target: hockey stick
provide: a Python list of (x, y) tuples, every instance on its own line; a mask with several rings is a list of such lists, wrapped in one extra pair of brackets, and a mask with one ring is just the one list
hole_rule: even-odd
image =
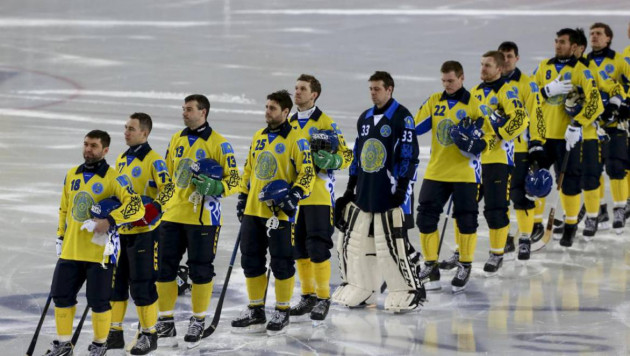
[(442, 230), (438, 247), (438, 251), (437, 256), (438, 254), (438, 259), (439, 261), (439, 256), (443, 242), (444, 237), (447, 224), (451, 209), (453, 199), (453, 195), (451, 195), (447, 209), (447, 210)]
[(30, 344), (26, 352), (26, 356), (32, 356), (38, 339), (39, 334), (52, 299), (52, 294), (49, 292), (47, 299), (37, 326), (36, 328)]
[(72, 337), (71, 342), (72, 345), (75, 346), (77, 342), (79, 337), (85, 320), (89, 310), (89, 305), (87, 305), (83, 313), (79, 323)]
[(557, 195), (549, 213), (545, 231), (543, 238), (539, 241), (540, 243), (536, 242), (537, 248), (534, 248), (534, 243), (532, 246), (532, 251), (536, 251), (543, 248), (550, 241), (553, 228), (553, 224), (555, 215), (555, 211), (560, 197), (561, 189), (568, 164), (570, 154), (572, 150), (567, 150), (562, 162), (560, 172), (558, 176), (557, 183)]
[(241, 233), (239, 229), (232, 255), (230, 261), (226, 276), (221, 293), (217, 305), (213, 318), (210, 324), (204, 331), (201, 338), (205, 338), (213, 334), (217, 327), (219, 322), (222, 310), (223, 303), (227, 292), (227, 288), (228, 284), (235, 261), (239, 246), (241, 237)]

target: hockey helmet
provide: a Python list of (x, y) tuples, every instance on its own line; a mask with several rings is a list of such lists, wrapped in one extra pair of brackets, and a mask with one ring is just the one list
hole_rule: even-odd
[(216, 160), (208, 158), (198, 160), (198, 161), (190, 165), (190, 169), (193, 178), (198, 178), (198, 176), (203, 175), (216, 180), (220, 180), (223, 179), (223, 168)]
[(574, 87), (567, 95), (564, 103), (565, 111), (569, 116), (574, 117), (580, 112), (581, 112), (585, 101), (585, 96), (582, 90), (576, 87)]
[(121, 206), (121, 202), (115, 197), (110, 197), (104, 199), (97, 203), (93, 205), (90, 209), (91, 214), (93, 218), (105, 219), (109, 216), (112, 211), (117, 209)]
[(338, 149), (339, 143), (339, 139), (337, 135), (334, 131), (330, 130), (318, 130), (311, 134), (311, 139), (310, 143), (312, 152), (318, 152), (319, 150), (323, 150), (332, 153), (336, 153)]
[(538, 197), (542, 198), (547, 196), (551, 191), (553, 183), (553, 179), (549, 170), (545, 169), (539, 169), (534, 171), (530, 171), (526, 177), (525, 184), (525, 189), (527, 194), (531, 196)]
[(260, 202), (265, 202), (269, 206), (278, 205), (284, 197), (288, 194), (291, 187), (286, 181), (279, 179), (271, 182), (265, 185), (262, 189), (258, 196)]

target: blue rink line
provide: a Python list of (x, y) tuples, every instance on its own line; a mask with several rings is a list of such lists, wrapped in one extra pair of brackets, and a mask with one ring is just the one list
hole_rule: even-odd
[[(544, 333), (525, 333), (512, 335), (512, 338), (526, 342), (531, 342), (531, 345), (512, 345), (516, 349), (539, 352), (552, 352), (573, 353), (596, 352), (612, 352), (616, 349), (607, 344), (592, 343), (588, 343), (589, 340), (596, 341), (608, 341), (603, 337), (585, 334), (575, 333), (562, 333), (546, 332)], [(560, 346), (563, 348), (552, 347), (552, 345)], [(577, 348), (570, 348), (574, 346)]]

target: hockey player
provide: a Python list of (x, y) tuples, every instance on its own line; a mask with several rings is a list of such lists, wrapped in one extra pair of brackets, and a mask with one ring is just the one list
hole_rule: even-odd
[[(541, 222), (535, 223), (535, 198), (527, 195), (525, 189), (525, 179), (531, 167), (534, 171), (545, 165), (545, 156), (543, 146), (545, 142), (545, 124), (541, 108), (542, 100), (538, 86), (526, 74), (522, 73), (516, 65), (520, 59), (518, 47), (514, 42), (507, 41), (500, 44), (498, 49), (504, 56), (505, 61), (502, 70), (502, 76), (507, 85), (515, 89), (519, 99), (526, 109), (530, 119), (528, 127), (523, 133), (514, 140), (515, 149), (514, 158), (514, 170), (510, 185), (510, 198), (514, 205), (520, 236), (518, 236), (518, 260), (529, 260), (532, 241), (536, 242), (543, 237), (544, 229)], [(509, 237), (505, 247), (507, 253), (511, 244), (513, 250), (514, 243)]]
[(494, 141), (490, 142), (490, 147), (481, 155), (484, 208), (484, 213), (489, 229), (490, 251), (488, 260), (484, 266), (484, 271), (489, 274), (495, 274), (502, 265), (504, 250), (509, 230), (509, 218), (508, 214), (510, 181), (514, 165), (514, 140), (518, 137), (527, 129), (530, 119), (523, 103), (519, 98), (518, 89), (508, 84), (501, 76), (504, 63), (504, 55), (498, 51), (488, 51), (481, 58), (481, 78), (483, 82), (472, 89), (470, 93), (480, 101), (482, 112), (490, 117), (492, 126), (496, 136)]
[[(157, 326), (158, 336), (164, 342), (176, 345), (176, 331), (174, 323), (174, 309), (178, 293), (176, 278), (180, 261), (184, 253), (188, 252), (188, 265), (192, 282), (191, 302), (192, 306), (192, 315), (184, 340), (189, 343), (187, 347), (194, 347), (200, 342), (205, 326), (205, 318), (212, 294), (214, 271), (214, 262), (221, 224), (221, 203), (217, 197), (226, 197), (237, 191), (240, 178), (232, 146), (225, 138), (210, 126), (207, 120), (210, 104), (206, 96), (195, 94), (185, 98), (182, 115), (186, 128), (174, 134), (168, 146), (165, 158), (167, 167), (175, 185), (175, 191), (168, 210), (164, 212), (160, 229), (159, 250), (159, 271), (157, 284), (159, 315)], [(198, 179), (191, 178), (190, 165), (203, 158), (215, 159), (223, 168), (223, 180), (202, 176)]]
[[(74, 346), (71, 342), (74, 316), (76, 311), (77, 295), (83, 284), (87, 280), (87, 301), (92, 310), (92, 321), (94, 338), (88, 349), (90, 356), (104, 356), (108, 348), (106, 343), (112, 315), (110, 303), (114, 265), (110, 263), (100, 265), (104, 260), (105, 240), (102, 236), (112, 227), (135, 221), (143, 217), (145, 211), (139, 195), (135, 193), (128, 176), (118, 174), (104, 159), (109, 150), (110, 138), (108, 132), (94, 130), (85, 135), (83, 149), (84, 163), (69, 170), (65, 177), (59, 212), (59, 220), (56, 244), (58, 259), (55, 269), (51, 289), (51, 293), (55, 306), (55, 318), (58, 337), (53, 343), (52, 349), (47, 352), (46, 356), (61, 356), (72, 355)], [(113, 196), (123, 204), (117, 209), (113, 210), (107, 218), (90, 220), (90, 209), (94, 203)]]
[[(595, 77), (600, 89), (604, 110), (598, 121), (610, 138), (606, 146), (604, 159), (606, 172), (610, 180), (610, 186), (613, 199), (613, 228), (617, 234), (621, 234), (625, 225), (625, 207), (628, 196), (628, 186), (626, 180), (626, 169), (629, 165), (627, 123), (624, 119), (620, 121), (619, 114), (621, 107), (628, 95), (622, 84), (626, 78), (630, 78), (630, 63), (625, 61), (623, 56), (610, 48), (613, 35), (611, 28), (605, 23), (594, 23), (590, 28), (590, 40), (593, 51), (586, 56), (592, 73), (596, 73)], [(589, 226), (589, 213), (594, 210), (594, 206), (590, 211), (587, 205), (587, 219), (584, 234)], [(603, 203), (598, 211), (608, 214), (605, 203)], [(585, 201), (589, 203), (585, 191)]]
[(300, 302), (290, 310), (290, 316), (299, 316), (309, 313), (312, 320), (325, 320), (330, 304), (330, 277), (331, 273), (330, 260), (331, 255), (330, 250), (333, 246), (332, 235), (334, 230), (332, 205), (334, 198), (335, 170), (348, 168), (352, 160), (352, 150), (348, 149), (342, 133), (335, 122), (314, 104), (321, 94), (321, 84), (313, 75), (302, 74), (296, 80), (294, 100), (298, 111), (290, 117), (290, 124), (294, 129), (300, 131), (305, 138), (311, 142), (311, 136), (321, 130), (329, 131), (332, 135), (336, 135), (338, 142), (336, 153), (332, 153), (325, 150), (313, 151), (312, 158), (316, 172), (314, 186), (311, 195), (299, 201), (299, 210), (294, 229), (294, 255), (302, 293)]
[(145, 214), (142, 219), (120, 228), (120, 236), (121, 250), (115, 274), (112, 298), (112, 324), (107, 341), (108, 350), (125, 348), (122, 326), (130, 292), (136, 306), (142, 332), (129, 352), (133, 355), (145, 355), (157, 348), (157, 335), (155, 327), (158, 315), (157, 302), (158, 297), (155, 285), (157, 279), (158, 237), (159, 216), (165, 209), (174, 192), (174, 187), (165, 162), (161, 156), (153, 150), (147, 141), (152, 128), (152, 121), (150, 115), (143, 113), (133, 113), (126, 122), (124, 136), (128, 149), (117, 158), (116, 167), (119, 173), (129, 177), (133, 189), (148, 200), (145, 204)]
[[(556, 32), (555, 49), (556, 57), (540, 62), (534, 73), (535, 82), (540, 87), (544, 101), (541, 107), (546, 126), (547, 140), (545, 144), (545, 152), (553, 163), (557, 176), (560, 172), (562, 163), (565, 153), (569, 155), (560, 194), (562, 206), (565, 213), (565, 227), (560, 244), (566, 247), (571, 246), (577, 230), (577, 218), (580, 207), (581, 177), (582, 172), (580, 155), (582, 146), (583, 130), (589, 130), (590, 126), (603, 110), (600, 97), (592, 73), (581, 63), (574, 56), (577, 45), (577, 31), (566, 28)], [(567, 94), (575, 87), (585, 95), (585, 103), (581, 111), (571, 118), (565, 111), (564, 103)]]
[[(265, 116), (267, 127), (259, 130), (254, 134), (245, 165), (237, 207), (237, 216), (241, 222), (240, 235), (241, 264), (246, 278), (246, 284), (249, 303), (245, 312), (231, 323), (234, 332), (257, 332), (266, 330), (269, 335), (285, 332), (289, 323), (290, 301), (293, 293), (295, 272), (292, 241), (292, 224), (301, 199), (312, 193), (315, 180), (315, 172), (308, 140), (302, 135), (300, 130), (294, 130), (287, 119), (293, 104), (289, 94), (285, 89), (267, 95)], [(275, 293), (276, 297), (275, 312), (267, 324), (264, 303), (268, 281), (266, 274), (266, 259), (267, 249), (270, 255), (270, 266), (275, 278)], [(270, 206), (259, 200), (259, 196), (270, 182), (283, 182), (287, 187), (286, 191), (281, 195), (275, 195), (275, 203)]]
[[(481, 180), (481, 152), (489, 147), (495, 136), (487, 117), (480, 111), (480, 102), (463, 87), (464, 77), (463, 67), (456, 61), (445, 61), (441, 67), (441, 78), (444, 91), (432, 94), (417, 112), (415, 117), (416, 133), (421, 135), (429, 131), (433, 133), (431, 144), (431, 155), (420, 190), (417, 223), (420, 233), (420, 239), (425, 259), (425, 267), (419, 275), (427, 290), (440, 290), (440, 274), (437, 264), (440, 237), (438, 231), (437, 225), (445, 203), (452, 196), (454, 216), (456, 220), (456, 247), (455, 258), (458, 270), (451, 283), (453, 292), (460, 292), (465, 288), (470, 276), (477, 237), (476, 230), (478, 226), (478, 197)], [(467, 121), (473, 122), (480, 127), (478, 136), (471, 136), (459, 127)], [(451, 135), (451, 131), (458, 134)]]
[(333, 295), (333, 301), (351, 307), (373, 302), (370, 298), (381, 287), (382, 277), (386, 280), (389, 293), (385, 301), (385, 309), (397, 312), (414, 309), (421, 305), (425, 298), (424, 287), (420, 284), (416, 266), (410, 262), (410, 253), (404, 229), (404, 215), (400, 206), (407, 200), (410, 182), (417, 168), (419, 150), (412, 117), (408, 110), (393, 98), (394, 80), (388, 72), (377, 71), (369, 79), (369, 89), (374, 106), (362, 113), (357, 122), (358, 137), (355, 142), (353, 161), (350, 168), (350, 175), (346, 191), (340, 201), (352, 201), (344, 209), (344, 220), (347, 224), (347, 230), (340, 246), (340, 262), (343, 282)]

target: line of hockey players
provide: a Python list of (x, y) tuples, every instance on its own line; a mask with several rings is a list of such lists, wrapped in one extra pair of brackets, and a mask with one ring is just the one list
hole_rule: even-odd
[[(297, 78), (294, 99), (284, 89), (267, 95), (265, 115), (266, 126), (254, 134), (241, 176), (231, 144), (208, 124), (209, 100), (203, 95), (189, 95), (182, 106), (185, 128), (172, 136), (164, 159), (147, 143), (153, 122), (148, 114), (133, 113), (124, 127), (128, 148), (111, 167), (105, 160), (111, 138), (105, 131), (93, 130), (84, 137), (84, 163), (66, 172), (56, 243), (58, 256), (51, 290), (58, 336), (47, 356), (72, 355), (72, 333), (78, 293), (85, 280), (94, 333), (89, 355), (104, 355), (107, 350), (125, 348), (122, 325), (130, 293), (140, 320), (137, 337), (126, 346), (132, 355), (146, 355), (161, 345), (177, 345), (174, 310), (178, 294), (178, 271), (185, 252), (190, 276), (192, 313), (184, 340), (192, 348), (212, 332), (206, 318), (214, 283), (214, 262), (222, 221), (221, 198), (238, 193), (237, 216), (241, 224), (235, 248), (240, 248), (249, 302), (244, 312), (230, 323), (234, 332), (285, 332), (291, 318), (307, 316), (315, 322), (326, 319), (331, 301), (353, 308), (375, 303), (377, 294), (387, 287), (384, 309), (400, 313), (420, 307), (426, 300), (425, 290), (440, 290), (440, 269), (458, 269), (451, 283), (453, 292), (463, 291), (469, 280), (477, 238), (479, 200), (484, 199), (483, 213), (489, 227), (490, 252), (483, 270), (492, 275), (500, 269), (505, 255), (517, 249), (509, 232), (509, 203), (511, 199), (518, 223), (518, 259), (529, 260), (530, 252), (545, 246), (542, 212), (554, 179), (547, 169), (554, 165), (564, 217), (558, 229), (562, 246), (571, 247), (576, 234), (584, 194), (585, 238), (592, 238), (609, 218), (603, 199), (603, 169), (608, 174), (613, 200), (613, 229), (621, 234), (628, 214), (628, 116), (630, 72), (630, 46), (623, 55), (611, 50), (612, 30), (600, 22), (590, 27), (591, 53), (583, 53), (588, 41), (581, 30), (563, 29), (556, 34), (555, 57), (541, 61), (531, 77), (516, 68), (520, 55), (516, 43), (506, 42), (481, 56), (481, 82), (469, 91), (464, 88), (464, 71), (459, 61), (445, 61), (440, 69), (443, 90), (431, 95), (414, 115), (393, 98), (394, 80), (388, 72), (376, 71), (368, 80), (373, 105), (359, 116), (354, 149), (349, 149), (337, 124), (315, 104), (323, 89), (316, 78), (306, 74)], [(431, 156), (421, 184), (415, 220), (425, 261), (421, 269), (420, 255), (409, 242), (408, 230), (414, 226), (413, 186), (416, 181), (419, 151), (417, 136), (432, 132)], [(454, 218), (456, 251), (449, 259), (437, 262), (443, 239), (438, 230), (438, 221), (448, 202), (447, 214)], [(335, 226), (340, 230), (337, 246), (342, 283), (332, 294), (330, 290), (332, 236)], [(334, 201), (335, 170), (350, 168), (345, 194)], [(264, 306), (271, 271), (275, 279), (275, 309), (268, 322)], [(297, 271), (302, 295), (298, 303), (290, 306)]]

